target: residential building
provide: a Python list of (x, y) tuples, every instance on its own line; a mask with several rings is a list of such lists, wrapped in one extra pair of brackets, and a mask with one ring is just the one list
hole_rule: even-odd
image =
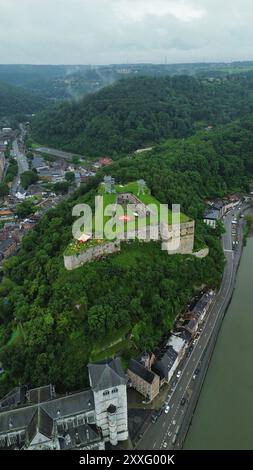
[(191, 310), (192, 315), (197, 319), (200, 324), (204, 319), (207, 312), (213, 299), (214, 293), (213, 291), (209, 291), (209, 292), (204, 294)]
[(1, 222), (9, 220), (13, 220), (15, 217), (14, 213), (11, 210), (7, 209), (0, 209), (0, 220)]
[(17, 244), (15, 240), (13, 238), (9, 238), (0, 242), (0, 260), (5, 259), (9, 257), (13, 254), (14, 254), (17, 248)]
[(140, 362), (136, 360), (132, 359), (129, 363), (127, 372), (128, 378), (129, 376), (131, 386), (144, 396), (147, 400), (151, 401), (159, 394), (160, 384), (160, 377), (155, 373)]
[(220, 211), (215, 209), (211, 209), (206, 211), (204, 217), (204, 222), (208, 225), (215, 229), (217, 224), (217, 222), (220, 218)]
[(159, 373), (160, 377), (161, 380), (165, 379), (165, 382), (169, 383), (179, 363), (178, 359), (178, 355), (176, 351), (170, 346), (164, 349), (163, 348), (157, 356), (157, 359), (155, 365), (155, 370)]
[(221, 219), (225, 213), (225, 202), (222, 200), (221, 199), (214, 201), (212, 204), (212, 209), (217, 211), (219, 212), (219, 216)]
[(179, 330), (184, 330), (190, 333), (193, 338), (196, 334), (198, 329), (199, 324), (198, 321), (199, 320), (194, 317), (191, 318), (186, 320), (180, 325), (178, 327)]
[(167, 347), (172, 347), (176, 352), (178, 356), (179, 363), (184, 355), (187, 345), (187, 343), (185, 339), (179, 334), (172, 334), (166, 344)]
[(191, 337), (183, 331), (179, 333), (172, 334), (165, 345), (157, 356), (157, 359), (155, 365), (155, 370), (159, 371), (160, 375), (165, 377), (165, 381), (169, 383), (181, 361), (185, 353), (189, 341)]

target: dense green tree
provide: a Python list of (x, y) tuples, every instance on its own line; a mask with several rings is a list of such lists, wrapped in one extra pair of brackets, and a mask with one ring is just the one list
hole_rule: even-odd
[(67, 181), (61, 181), (63, 182), (58, 182), (54, 184), (53, 189), (55, 193), (67, 193), (69, 188), (69, 182)]
[(15, 211), (18, 217), (22, 219), (26, 217), (27, 217), (35, 212), (35, 207), (32, 201), (28, 199), (29, 200), (26, 200), (16, 206), (16, 210)]
[(39, 178), (36, 170), (30, 170), (23, 172), (21, 175), (21, 183), (24, 189), (28, 189), (29, 186), (37, 182)]
[(73, 172), (66, 172), (65, 175), (66, 182), (67, 180), (69, 183), (73, 183), (75, 180), (75, 173)]
[(4, 196), (8, 195), (9, 191), (8, 185), (5, 183), (0, 183), (0, 197), (4, 197)]
[(195, 131), (208, 125), (222, 124), (253, 111), (252, 85), (253, 81), (252, 76), (230, 77), (219, 82), (185, 76), (155, 78), (141, 77), (125, 79), (118, 82), (78, 101), (66, 102), (36, 115), (32, 123), (32, 134), (36, 140), (84, 155), (88, 153), (92, 156), (110, 155), (114, 158), (118, 158), (123, 154), (147, 146), (152, 146), (168, 138), (184, 138), (192, 135)]

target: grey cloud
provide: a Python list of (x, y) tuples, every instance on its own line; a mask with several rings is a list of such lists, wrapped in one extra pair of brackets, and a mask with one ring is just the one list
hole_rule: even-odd
[(160, 63), (166, 55), (169, 62), (174, 62), (207, 60), (253, 59), (252, 49), (253, 33), (252, 27), (253, 17), (253, 7), (252, 0), (42, 0), (0, 0), (0, 63), (66, 63), (71, 64), (80, 63), (101, 64), (121, 62), (149, 62)]

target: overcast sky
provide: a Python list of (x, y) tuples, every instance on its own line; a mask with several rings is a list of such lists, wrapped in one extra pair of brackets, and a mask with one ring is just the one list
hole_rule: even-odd
[(253, 0), (248, 0), (0, 0), (0, 63), (67, 64), (94, 64), (152, 62), (157, 63), (169, 63), (203, 61), (215, 61), (248, 60), (253, 59)]

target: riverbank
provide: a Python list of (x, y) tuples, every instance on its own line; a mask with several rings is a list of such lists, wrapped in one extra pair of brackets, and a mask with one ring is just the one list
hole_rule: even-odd
[[(251, 423), (251, 419), (246, 417), (252, 407), (251, 398), (247, 400), (247, 389), (252, 386), (252, 381), (247, 379), (252, 375), (249, 370), (249, 358), (252, 353), (251, 330), (253, 326), (253, 317), (251, 313), (250, 284), (253, 273), (252, 253), (253, 245), (253, 239), (248, 239), (246, 247), (242, 253), (242, 238), (240, 244), (240, 256), (236, 261), (237, 265), (233, 282), (233, 289), (231, 298), (214, 341), (213, 349), (209, 351), (209, 359), (202, 378), (199, 391), (189, 424), (189, 428), (184, 445), (184, 449), (248, 449), (253, 447), (250, 429), (246, 433), (247, 423)], [(246, 308), (244, 317), (241, 316), (243, 304)]]

